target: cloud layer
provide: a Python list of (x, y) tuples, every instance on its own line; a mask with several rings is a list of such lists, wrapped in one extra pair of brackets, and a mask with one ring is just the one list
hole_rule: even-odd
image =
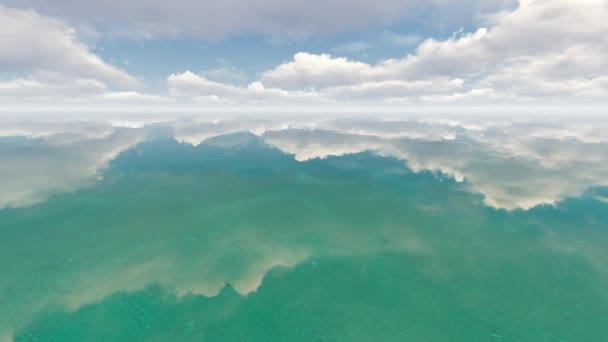
[[(325, 54), (318, 55), (302, 52), (295, 55), (293, 59), (263, 73), (260, 79), (261, 84), (277, 89), (296, 90), (330, 100), (354, 101), (361, 100), (420, 100), (431, 102), (474, 100), (494, 100), (523, 101), (540, 98), (554, 100), (563, 97), (587, 100), (591, 98), (600, 99), (608, 94), (608, 65), (603, 57), (608, 53), (608, 41), (605, 34), (608, 30), (608, 9), (606, 3), (600, 0), (570, 1), (562, 0), (550, 2), (523, 0), (515, 11), (502, 14), (496, 18), (493, 27), (480, 29), (470, 33), (459, 32), (447, 40), (427, 39), (418, 46), (415, 52), (403, 58), (386, 60), (373, 65)], [(239, 99), (241, 94), (221, 92), (217, 83), (213, 88), (199, 88), (198, 94), (225, 96)], [(182, 77), (192, 77), (192, 73), (183, 73)], [(169, 82), (170, 89), (174, 89), (176, 84)], [(176, 81), (174, 74), (169, 81)], [(288, 93), (275, 92), (284, 96)], [(576, 23), (585, 22), (583, 26)]]
[[(487, 26), (467, 31), (461, 29), (448, 38), (429, 38), (422, 40), (412, 52), (404, 56), (370, 63), (323, 53), (298, 52), (293, 58), (260, 73), (256, 80), (245, 86), (220, 81), (213, 70), (197, 72), (177, 71), (166, 78), (166, 89), (156, 94), (143, 94), (137, 85), (142, 81), (104, 61), (79, 40), (75, 30), (63, 21), (32, 11), (0, 6), (0, 17), (5, 24), (0, 29), (4, 49), (0, 57), (0, 67), (9, 71), (7, 80), (0, 81), (0, 96), (6, 105), (22, 105), (36, 99), (57, 103), (79, 103), (91, 106), (103, 104), (145, 106), (153, 99), (155, 104), (174, 105), (224, 105), (275, 104), (300, 106), (304, 104), (386, 104), (398, 106), (405, 104), (605, 104), (608, 97), (608, 63), (604, 57), (608, 54), (608, 6), (604, 0), (559, 1), (521, 0), (514, 10), (501, 1), (488, 6), (495, 11), (482, 22)], [(373, 5), (381, 14), (367, 8), (371, 3), (362, 2), (348, 5), (349, 10), (389, 19), (383, 8), (418, 7), (413, 3)], [(329, 2), (324, 12), (331, 13), (332, 6), (341, 7), (342, 2)], [(446, 9), (455, 4), (440, 1), (433, 5)], [(272, 6), (272, 2), (253, 6), (265, 14), (264, 5)], [(153, 12), (158, 10), (153, 3), (148, 9)], [(46, 6), (36, 3), (38, 11)], [(301, 22), (308, 23), (313, 20), (303, 18)], [(347, 47), (333, 51), (339, 53)], [(188, 8), (192, 4), (180, 4)]]
[(0, 55), (0, 69), (8, 72), (9, 80), (0, 81), (0, 97), (65, 97), (98, 94), (107, 91), (108, 86), (132, 87), (137, 84), (136, 78), (104, 61), (96, 55), (84, 44), (77, 39), (75, 30), (59, 20), (40, 15), (34, 11), (13, 9), (0, 4), (0, 20), (2, 24), (0, 31), (0, 41), (2, 41), (2, 51)]
[[(216, 38), (232, 34), (253, 33), (275, 36), (307, 36), (367, 29), (371, 25), (385, 26), (390, 24), (414, 22), (418, 25), (425, 25), (424, 21), (416, 19), (427, 15), (433, 17), (444, 25), (457, 27), (471, 24), (481, 16), (512, 5), (514, 0), (472, 0), (464, 7), (460, 1), (452, 0), (433, 0), (424, 2), (409, 0), (381, 0), (373, 2), (363, 0), (295, 1), (267, 0), (253, 2), (240, 0), (234, 0), (221, 2), (209, 1), (179, 0), (170, 2), (137, 0), (126, 3), (118, 0), (100, 1), (80, 1), (58, 0), (52, 4), (39, 0), (5, 0), (8, 4), (22, 8), (33, 7), (48, 15), (55, 16), (81, 24), (90, 25), (118, 34), (140, 37), (169, 36), (181, 36), (186, 35), (207, 38)], [(437, 24), (429, 22), (429, 27)]]

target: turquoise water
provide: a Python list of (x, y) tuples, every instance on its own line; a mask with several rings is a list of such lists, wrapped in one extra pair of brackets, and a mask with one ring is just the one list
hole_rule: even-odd
[[(222, 135), (195, 146), (177, 141), (155, 128), (142, 140), (113, 155), (97, 177), (49, 194), (26, 205), (9, 205), (0, 211), (0, 339), (23, 341), (178, 341), (182, 340), (277, 341), (599, 341), (608, 338), (608, 204), (608, 189), (592, 182), (581, 192), (523, 209), (488, 205), (489, 188), (436, 170), (428, 170), (374, 148), (296, 161), (292, 150), (269, 145), (272, 135), (264, 139), (245, 133)], [(433, 149), (458, 162), (470, 157), (457, 146), (474, 146), (472, 141), (460, 139), (424, 144), (424, 157)], [(20, 139), (4, 138), (0, 144), (10, 157), (34, 152), (36, 140), (27, 140), (27, 150)], [(489, 168), (486, 147), (480, 157), (466, 164)], [(490, 162), (504, 170), (520, 161), (508, 158)], [(509, 183), (504, 188), (510, 200), (523, 191)], [(45, 146), (46, 155), (53, 155), (60, 144)], [(65, 166), (74, 154), (66, 153)]]

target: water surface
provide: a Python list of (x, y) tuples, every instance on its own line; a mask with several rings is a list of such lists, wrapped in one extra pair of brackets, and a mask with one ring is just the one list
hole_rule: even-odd
[(475, 341), (598, 341), (608, 336), (608, 248), (608, 132), (596, 123), (530, 122), (480, 122), (345, 120), (306, 122), (229, 120), (220, 122), (190, 121), (165, 122), (128, 128), (101, 122), (49, 123), (9, 122), (0, 136), (0, 339), (22, 341), (145, 340), (350, 341), (390, 340)]

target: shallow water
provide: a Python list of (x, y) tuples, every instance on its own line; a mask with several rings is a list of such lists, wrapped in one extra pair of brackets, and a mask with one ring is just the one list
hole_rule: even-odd
[(597, 124), (525, 123), (478, 126), (450, 123), (355, 121), (327, 122), (316, 126), (254, 121), (214, 123), (173, 122), (126, 129), (101, 123), (51, 124), (12, 123), (28, 133), (6, 134), (0, 138), (0, 193), (0, 338), (19, 341), (247, 340), (320, 341), (352, 340), (513, 341), (600, 341), (608, 335), (608, 195), (608, 139)]

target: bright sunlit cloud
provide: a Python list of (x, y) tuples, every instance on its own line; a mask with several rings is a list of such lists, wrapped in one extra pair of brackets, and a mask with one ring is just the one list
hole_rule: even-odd
[[(428, 5), (404, 2), (380, 4), (364, 2), (347, 5), (352, 16), (338, 15), (333, 10), (342, 6), (341, 1), (329, 1), (321, 18), (314, 4), (301, 7), (270, 2), (255, 9), (248, 24), (220, 23), (228, 15), (221, 6), (216, 9), (217, 21), (197, 20), (200, 26), (175, 18), (187, 8), (203, 5), (179, 1), (174, 10), (156, 19), (175, 26), (175, 32), (162, 31), (163, 26), (152, 25), (127, 8), (107, 19), (130, 32), (146, 32), (146, 44), (159, 44), (177, 39), (175, 35), (210, 39), (204, 34), (216, 30), (214, 42), (230, 41), (232, 36), (252, 29), (260, 35), (250, 38), (259, 45), (268, 44), (268, 39), (299, 33), (304, 37), (313, 37), (335, 26), (349, 33), (335, 36), (336, 43), (319, 53), (311, 38), (299, 38), (299, 51), (289, 57), (274, 57), (284, 61), (245, 74), (246, 65), (197, 70), (179, 66), (163, 80), (150, 80), (146, 75), (129, 72), (130, 65), (119, 65), (111, 55), (105, 55), (103, 44), (109, 39), (124, 41), (135, 39), (120, 35), (108, 28), (108, 22), (95, 19), (82, 5), (70, 6), (62, 2), (51, 7), (37, 1), (0, 4), (2, 51), (0, 58), (0, 100), (4, 107), (31, 105), (48, 106), (74, 105), (94, 107), (110, 104), (120, 106), (190, 105), (194, 106), (233, 105), (334, 105), (364, 103), (372, 105), (491, 105), (508, 103), (525, 105), (546, 104), (605, 104), (608, 93), (608, 37), (608, 5), (603, 0), (561, 1), (520, 0), (518, 4), (507, 1), (496, 1), (483, 5), (473, 2), (467, 8), (454, 12), (454, 16), (469, 16), (464, 28), (445, 36), (433, 34), (423, 24), (411, 20), (413, 14), (432, 9), (437, 16), (447, 16), (456, 5), (450, 1), (435, 1)], [(370, 60), (364, 57), (367, 51), (391, 45), (403, 47), (400, 55), (394, 50), (387, 50), (384, 58)], [(293, 32), (282, 30), (287, 24), (276, 18), (290, 18), (296, 13), (316, 19), (292, 23)], [(366, 38), (356, 23), (367, 22), (370, 30), (381, 30), (377, 38)], [(111, 2), (96, 9), (107, 12), (118, 5)], [(97, 42), (93, 47), (84, 41), (91, 41), (89, 31), (94, 31)], [(400, 27), (399, 34), (386, 29)], [(149, 11), (161, 11), (154, 4)], [(239, 9), (245, 11), (248, 5), (244, 3)], [(238, 11), (230, 16), (240, 18)]]

